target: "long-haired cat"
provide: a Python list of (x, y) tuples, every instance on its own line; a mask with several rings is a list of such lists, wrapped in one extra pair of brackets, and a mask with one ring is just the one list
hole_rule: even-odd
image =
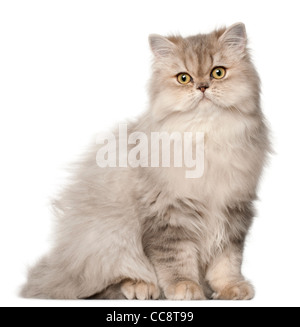
[(245, 26), (240, 22), (228, 28), (185, 38), (178, 36), (164, 37), (157, 35), (150, 35), (150, 45), (154, 55), (153, 72), (150, 84), (150, 109), (136, 122), (129, 125), (129, 133), (142, 132), (149, 136), (151, 132), (204, 132), (204, 170), (201, 178), (186, 178), (183, 168), (154, 168), (136, 167), (100, 168), (95, 161), (99, 146), (93, 146), (76, 170), (73, 180), (54, 204), (57, 218), (57, 227), (53, 249), (29, 272), (28, 281), (22, 290), (22, 296), (27, 297), (53, 299), (141, 299), (199, 300), (208, 298), (232, 300), (246, 300), (254, 298), (254, 289), (241, 273), (244, 242), (254, 216), (253, 202), (256, 198), (257, 187), (269, 149), (268, 132), (260, 105), (260, 80), (249, 56)]

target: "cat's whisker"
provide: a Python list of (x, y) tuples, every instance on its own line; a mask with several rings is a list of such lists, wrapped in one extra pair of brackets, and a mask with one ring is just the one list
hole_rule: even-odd
[(243, 115), (241, 111), (238, 107), (234, 106), (230, 106), (225, 108), (228, 109), (232, 112), (235, 113), (233, 112), (238, 112), (242, 117)]

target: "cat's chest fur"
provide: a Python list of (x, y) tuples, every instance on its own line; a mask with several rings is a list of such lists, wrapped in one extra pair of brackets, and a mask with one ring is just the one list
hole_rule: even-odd
[[(254, 141), (257, 129), (257, 122), (228, 116), (217, 118), (204, 121), (198, 124), (191, 122), (190, 126), (184, 126), (184, 130), (179, 130), (183, 125), (172, 124), (172, 128), (167, 129), (168, 133), (176, 131), (182, 132), (187, 131), (204, 133), (204, 170), (201, 178), (186, 178), (186, 168), (164, 168), (145, 170), (140, 171), (140, 177), (147, 183), (141, 183), (137, 195), (140, 205), (139, 215), (143, 221), (150, 221), (156, 225), (165, 224), (186, 230), (194, 237), (197, 248), (203, 261), (208, 262), (214, 254), (225, 246), (231, 236), (227, 226), (232, 226), (232, 222), (228, 222), (227, 209), (237, 206), (241, 203), (247, 202), (255, 197), (257, 181), (263, 164), (259, 152), (264, 150), (258, 147)], [(235, 223), (239, 227), (239, 222)]]
[(251, 133), (254, 133), (255, 128), (253, 120), (243, 120), (238, 117), (234, 116), (233, 117), (224, 115), (223, 117), (218, 117), (203, 121), (197, 124), (190, 124), (190, 130), (204, 133), (204, 160), (203, 175), (199, 178), (186, 178), (186, 169), (171, 169), (167, 171), (165, 176), (171, 192), (173, 192), (175, 198), (193, 198), (211, 205), (225, 206), (234, 201), (238, 202), (248, 198), (250, 194), (254, 194), (257, 183), (257, 168), (261, 163), (257, 162), (257, 157), (256, 152), (259, 151), (251, 142)]

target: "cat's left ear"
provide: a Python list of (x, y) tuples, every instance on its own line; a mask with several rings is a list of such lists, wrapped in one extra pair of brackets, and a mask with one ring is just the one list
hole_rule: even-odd
[(228, 28), (220, 38), (219, 41), (226, 46), (235, 51), (242, 52), (246, 49), (247, 41), (247, 37), (246, 28), (244, 24), (242, 23), (237, 23)]
[(149, 43), (152, 51), (155, 56), (156, 57), (160, 59), (168, 58), (170, 55), (174, 54), (174, 53), (176, 49), (176, 45), (167, 38), (160, 35), (154, 34), (153, 34), (149, 36)]

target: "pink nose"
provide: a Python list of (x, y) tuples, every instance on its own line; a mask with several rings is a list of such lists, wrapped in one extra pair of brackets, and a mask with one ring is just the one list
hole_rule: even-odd
[(201, 90), (201, 92), (205, 93), (205, 92), (208, 87), (209, 86), (202, 86), (204, 85), (201, 86), (197, 89)]

